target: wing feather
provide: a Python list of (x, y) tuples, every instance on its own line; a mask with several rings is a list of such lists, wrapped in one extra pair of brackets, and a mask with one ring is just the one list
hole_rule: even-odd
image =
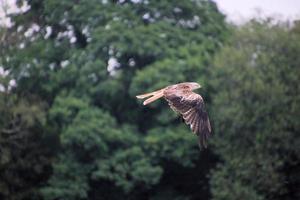
[(183, 117), (186, 123), (188, 124), (192, 124), (192, 122), (195, 116), (195, 110), (194, 109), (190, 109), (189, 111), (183, 114)]
[(191, 131), (197, 135), (198, 135), (199, 141), (199, 145), (202, 147), (207, 147), (207, 140), (211, 132), (211, 128), (207, 112), (206, 112), (204, 104), (202, 97), (198, 94), (191, 92), (190, 93), (184, 94), (183, 93), (177, 94), (175, 93), (167, 95), (164, 96), (167, 101), (172, 109), (181, 114), (184, 120), (187, 125), (190, 125)]

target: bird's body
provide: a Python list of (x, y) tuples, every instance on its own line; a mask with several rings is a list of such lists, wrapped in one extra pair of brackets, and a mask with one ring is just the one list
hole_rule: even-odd
[(198, 135), (199, 140), (199, 144), (203, 147), (208, 147), (206, 142), (211, 132), (211, 128), (209, 118), (204, 106), (204, 102), (202, 98), (199, 94), (193, 92), (194, 88), (195, 89), (201, 88), (199, 84), (190, 82), (184, 82), (186, 83), (181, 83), (169, 86), (159, 90), (149, 93), (137, 96), (137, 98), (143, 99), (148, 97), (143, 104), (146, 105), (162, 97), (166, 99), (172, 109), (176, 112), (181, 114), (186, 124), (190, 126), (192, 132)]

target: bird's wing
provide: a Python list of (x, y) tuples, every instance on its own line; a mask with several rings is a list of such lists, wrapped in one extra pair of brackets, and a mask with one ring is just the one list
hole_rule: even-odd
[(206, 148), (207, 146), (207, 140), (211, 132), (211, 127), (207, 112), (206, 112), (204, 104), (202, 97), (198, 94), (191, 92), (185, 95), (179, 94), (174, 93), (170, 95), (166, 95), (165, 98), (168, 102), (171, 108), (177, 112), (179, 112), (182, 116), (185, 121), (186, 124), (190, 126), (191, 130), (197, 135), (198, 135), (199, 141), (199, 145)]

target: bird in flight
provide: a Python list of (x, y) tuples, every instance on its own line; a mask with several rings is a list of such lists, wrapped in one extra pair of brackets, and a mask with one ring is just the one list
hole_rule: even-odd
[(171, 108), (182, 116), (186, 124), (189, 125), (193, 133), (199, 136), (198, 137), (199, 146), (207, 148), (207, 140), (211, 132), (211, 127), (209, 119), (204, 104), (203, 98), (198, 94), (192, 91), (201, 87), (198, 83), (190, 82), (178, 83), (180, 84), (171, 85), (159, 90), (153, 92), (135, 96), (139, 99), (145, 99), (142, 105), (146, 105), (162, 97), (166, 100)]

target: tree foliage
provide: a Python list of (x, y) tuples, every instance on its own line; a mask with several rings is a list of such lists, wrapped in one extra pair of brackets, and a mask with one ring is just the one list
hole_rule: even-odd
[[(7, 199), (21, 199), (30, 198), (33, 194), (37, 195), (36, 186), (41, 183), (46, 181), (49, 176), (50, 170), (50, 162), (48, 158), (52, 155), (51, 154), (44, 141), (45, 137), (44, 125), (45, 127), (45, 114), (44, 105), (34, 101), (34, 98), (28, 99), (11, 94), (3, 93), (0, 94), (0, 110), (1, 114), (0, 133), (0, 174), (1, 178), (0, 183), (0, 198)], [(36, 104), (32, 104), (32, 102), (36, 102)]]
[[(15, 43), (9, 44), (2, 61), (5, 70), (9, 69), (10, 75), (18, 83), (11, 93), (36, 96), (46, 105), (45, 114), (45, 126), (39, 128), (53, 140), (49, 144), (53, 148), (48, 159), (52, 166), (52, 171), (47, 173), (47, 180), (35, 187), (40, 199), (119, 199), (121, 195), (126, 199), (158, 199), (162, 194), (179, 193), (176, 196), (186, 199), (209, 195), (207, 173), (209, 165), (214, 164), (203, 162), (208, 158), (200, 157), (195, 138), (167, 106), (154, 104), (152, 109), (144, 109), (134, 97), (139, 93), (146, 92), (179, 81), (192, 81), (203, 80), (208, 71), (206, 67), (225, 39), (228, 32), (223, 16), (213, 1), (178, 1), (174, 2), (162, 1), (102, 1), (96, 0), (86, 1), (48, 0), (44, 1), (28, 0), (29, 11), (12, 16), (15, 24), (10, 30), (17, 39)], [(174, 183), (174, 177), (185, 178), (185, 183)], [(199, 167), (205, 169), (196, 176), (192, 176), (192, 171), (197, 172)], [(42, 138), (37, 143), (48, 142)], [(199, 195), (199, 187), (203, 187)], [(187, 191), (190, 185), (194, 186)]]
[[(189, 200), (204, 199), (297, 199), (299, 182), (299, 110), (299, 23), (292, 26), (254, 21), (241, 27), (233, 27), (225, 22), (215, 3), (209, 0), (166, 1), (150, 0), (80, 0), (76, 1), (62, 0), (27, 0), (30, 10), (11, 15), (14, 25), (10, 28), (1, 28), (0, 91), (0, 198), (9, 199), (125, 199), (149, 199), (153, 200), (168, 199)], [(134, 97), (138, 94), (158, 89), (182, 81), (198, 81), (203, 88), (200, 92), (206, 102), (214, 132), (208, 149), (199, 151), (196, 138), (175, 113), (170, 110), (166, 103), (153, 103), (146, 108)], [(17, 4), (22, 5), (25, 1), (19, 0)]]
[(213, 86), (218, 91), (213, 98), (213, 104), (216, 133), (215, 143), (216, 149), (223, 161), (212, 173), (211, 187), (215, 199), (298, 199), (300, 194), (297, 188), (300, 182), (298, 170), (300, 166), (299, 157), (299, 136), (297, 132), (299, 128), (299, 83), (300, 71), (298, 66), (300, 61), (298, 56), (300, 52), (299, 33), (295, 32), (297, 26), (291, 29), (281, 25), (272, 25), (268, 22), (252, 22), (238, 29), (227, 46), (223, 48), (220, 54), (216, 57), (214, 70), (215, 78)]

